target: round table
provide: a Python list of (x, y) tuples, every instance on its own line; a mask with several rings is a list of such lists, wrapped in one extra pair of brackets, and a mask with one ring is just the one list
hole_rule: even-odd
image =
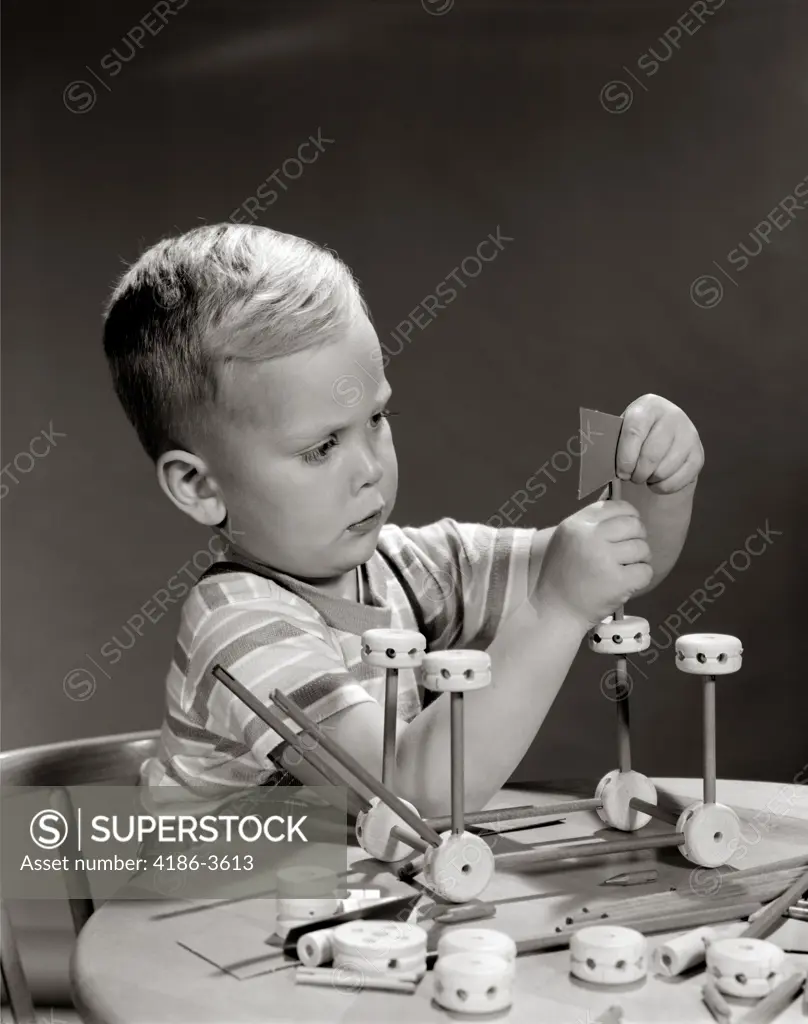
[[(355, 992), (295, 984), (293, 968), (240, 980), (179, 945), (202, 927), (238, 928), (238, 914), (249, 914), (271, 933), (274, 927), (275, 900), (254, 900), (229, 907), (207, 901), (149, 901), (120, 899), (104, 903), (81, 932), (70, 965), (76, 1006), (86, 1024), (267, 1024), (271, 1022), (353, 1022), (418, 1024), (452, 1019), (431, 1001), (431, 971), (420, 983), (415, 995), (371, 991)], [(694, 868), (674, 849), (644, 851), (544, 867), (500, 869), (480, 899), (497, 902), (496, 917), (464, 926), (497, 928), (520, 940), (551, 930), (566, 913), (594, 896), (616, 898), (666, 890), (672, 884), (687, 887)], [(496, 1019), (534, 1024), (593, 1024), (610, 1005), (621, 1005), (627, 1022), (679, 1024), (714, 1020), (701, 1000), (702, 971), (666, 980), (650, 974), (638, 989), (616, 992), (576, 982), (568, 976), (569, 953), (567, 949), (518, 956), (513, 1008)], [(719, 780), (716, 799), (735, 808), (742, 820), (742, 843), (730, 864), (735, 868), (753, 867), (808, 852), (808, 785)], [(595, 812), (569, 813), (561, 824), (508, 831), (498, 842), (500, 849), (515, 843), (537, 846), (574, 837), (624, 838), (626, 834), (605, 828)], [(592, 784), (566, 783), (559, 786), (508, 785), (491, 804), (491, 808), (533, 803), (541, 805), (593, 795)], [(379, 888), (384, 895), (412, 893), (413, 889), (355, 847), (348, 860), (358, 873), (347, 886)], [(773, 938), (790, 951), (789, 958), (796, 967), (808, 968), (808, 924), (785, 919)], [(701, 797), (701, 779), (654, 779), (661, 803), (677, 808)], [(605, 877), (654, 864), (660, 874), (656, 884), (628, 888), (602, 887)], [(804, 1021), (798, 999), (777, 1021)], [(648, 830), (670, 830), (661, 822), (651, 822)], [(655, 945), (664, 936), (652, 935), (648, 944)]]

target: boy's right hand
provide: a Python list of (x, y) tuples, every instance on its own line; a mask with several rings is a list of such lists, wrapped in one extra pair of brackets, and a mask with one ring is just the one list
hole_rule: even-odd
[(561, 606), (589, 629), (610, 615), (634, 594), (648, 586), (652, 580), (651, 553), (646, 537), (646, 530), (635, 507), (623, 500), (603, 500), (584, 507), (561, 522), (555, 529), (545, 553), (535, 596)]

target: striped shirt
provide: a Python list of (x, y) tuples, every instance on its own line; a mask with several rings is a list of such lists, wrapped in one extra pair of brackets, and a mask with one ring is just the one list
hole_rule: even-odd
[[(384, 702), (385, 669), (364, 664), (360, 653), (361, 633), (373, 627), (412, 629), (424, 634), (427, 651), (454, 648), (487, 649), (503, 619), (527, 598), (530, 547), (535, 530), (460, 523), (447, 517), (421, 528), (383, 525), (374, 555), (360, 568), (367, 604), (339, 598), (238, 554), (239, 571), (220, 571), (234, 556), (230, 550), (201, 577), (183, 604), (180, 626), (167, 679), (166, 711), (156, 754), (143, 763), (140, 783), (148, 788), (148, 802), (157, 807), (191, 797), (196, 805), (218, 804), (251, 786), (297, 783), (280, 765), (285, 742), (211, 673), (218, 663), (276, 713), (281, 714), (268, 695), (278, 688), (319, 724), (343, 709), (367, 701)], [(408, 723), (425, 707), (425, 695), (416, 670), (400, 669), (397, 716)], [(300, 728), (288, 717), (284, 721), (296, 734)]]

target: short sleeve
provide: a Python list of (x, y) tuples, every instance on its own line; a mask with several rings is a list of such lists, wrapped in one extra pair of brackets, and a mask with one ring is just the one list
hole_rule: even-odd
[(430, 649), (445, 649), (456, 646), (484, 650), (491, 644), (502, 621), (525, 601), (528, 595), (530, 552), (536, 530), (523, 528), (495, 528), (484, 524), (460, 523), (449, 517), (423, 527), (403, 527), (402, 531), (410, 548), (410, 559), (419, 562), (424, 582), (415, 592), (424, 620), (431, 624)]
[(274, 690), (282, 692), (318, 724), (341, 710), (374, 699), (347, 668), (341, 654), (324, 624), (320, 635), (309, 616), (296, 623), (286, 604), (274, 614), (264, 601), (261, 609), (241, 610), (223, 609), (217, 620), (209, 623), (191, 656), (180, 702), (180, 713), (191, 728), (229, 741), (230, 766), (223, 764), (220, 771), (240, 776), (227, 780), (241, 785), (261, 783), (275, 768), (267, 758), (277, 762), (285, 741), (212, 673), (216, 664), (225, 669), (291, 730), (298, 734), (301, 728), (291, 720), (269, 699)]

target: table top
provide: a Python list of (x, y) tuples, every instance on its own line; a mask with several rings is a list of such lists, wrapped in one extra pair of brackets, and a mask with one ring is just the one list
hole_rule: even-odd
[[(71, 974), (77, 1008), (87, 1024), (266, 1024), (270, 1022), (350, 1022), (424, 1024), (452, 1019), (432, 1001), (431, 972), (421, 981), (414, 995), (371, 991), (356, 992), (295, 984), (293, 968), (239, 980), (178, 944), (204, 927), (238, 928), (239, 915), (274, 931), (275, 901), (259, 898), (228, 905), (201, 900), (119, 900), (103, 903), (83, 929), (72, 957)], [(687, 888), (694, 867), (674, 849), (637, 852), (556, 865), (498, 869), (481, 899), (498, 903), (495, 918), (452, 927), (489, 927), (504, 931), (518, 941), (553, 929), (563, 915), (596, 895), (602, 899), (666, 890), (671, 884)], [(514, 1024), (592, 1024), (610, 1005), (622, 1006), (627, 1024), (676, 1024), (714, 1020), (701, 1000), (702, 971), (666, 980), (653, 975), (630, 990), (615, 991), (578, 982), (569, 976), (569, 953), (566, 949), (518, 956), (512, 1008), (496, 1018)], [(808, 850), (808, 786), (719, 779), (716, 799), (735, 808), (742, 821), (742, 842), (730, 863), (733, 868), (754, 867), (800, 854)], [(561, 824), (508, 831), (506, 841), (535, 847), (573, 837), (624, 838), (626, 834), (605, 828), (594, 811), (566, 814)], [(528, 804), (547, 805), (561, 800), (592, 796), (592, 785), (567, 782), (559, 785), (511, 785), (502, 790), (489, 808)], [(385, 895), (412, 893), (413, 889), (356, 847), (348, 855), (354, 874), (345, 884), (353, 888), (377, 888)], [(786, 949), (793, 967), (808, 968), (808, 924), (786, 919), (769, 937)], [(660, 803), (679, 808), (702, 796), (701, 779), (654, 779)], [(659, 869), (655, 885), (620, 889), (599, 885), (610, 875), (651, 865)], [(799, 1000), (777, 1019), (783, 1024), (803, 1020)], [(730, 999), (735, 1018), (753, 1003)], [(645, 827), (650, 831), (669, 831), (671, 827), (655, 821)], [(666, 937), (654, 934), (647, 939), (652, 948)]]

